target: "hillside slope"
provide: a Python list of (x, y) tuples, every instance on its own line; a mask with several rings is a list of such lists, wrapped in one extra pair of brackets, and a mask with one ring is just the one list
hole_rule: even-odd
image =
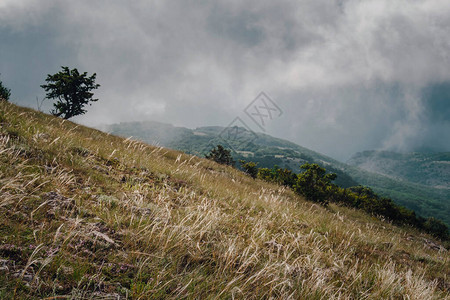
[(448, 252), (430, 237), (407, 228), (399, 228), (356, 211), (332, 205), (327, 209), (305, 201), (287, 189), (249, 178), (237, 170), (186, 154), (110, 135), (4, 102), (0, 102), (0, 299), (37, 299), (106, 299), (217, 298), (372, 299), (400, 298), (419, 299), (442, 299), (450, 297), (449, 283), (450, 267)]
[(260, 167), (266, 167), (271, 168), (275, 165), (285, 168), (289, 168), (295, 172), (300, 172), (300, 165), (304, 163), (318, 163), (330, 171), (337, 173), (338, 177), (335, 183), (342, 187), (348, 187), (360, 184), (370, 187), (382, 196), (391, 198), (397, 203), (415, 211), (423, 217), (433, 217), (443, 220), (450, 227), (450, 189), (444, 189), (426, 185), (419, 181), (411, 182), (394, 178), (381, 174), (370, 172), (356, 166), (345, 164), (326, 156), (291, 142), (260, 133), (253, 133), (241, 128), (237, 138), (226, 139), (225, 128), (218, 126), (199, 127), (194, 130), (155, 122), (131, 122), (102, 126), (102, 130), (126, 137), (132, 136), (145, 142), (164, 146), (200, 156), (208, 153), (210, 149), (218, 144), (230, 145), (236, 152), (232, 153), (235, 160), (243, 159), (258, 162)]

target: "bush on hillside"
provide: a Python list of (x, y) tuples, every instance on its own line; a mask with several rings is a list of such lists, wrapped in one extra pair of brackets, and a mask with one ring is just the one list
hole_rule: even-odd
[(236, 163), (235, 162), (232, 157), (231, 152), (231, 151), (226, 149), (221, 145), (217, 145), (215, 148), (211, 149), (209, 154), (204, 156), (206, 157), (206, 158), (214, 161), (220, 164), (228, 165), (232, 166)]
[(1, 100), (6, 101), (8, 101), (10, 97), (11, 93), (10, 94), (10, 89), (9, 89), (3, 85), (2, 81), (0, 81), (0, 102)]
[(296, 178), (297, 180), (297, 176), (295, 173), (288, 169), (282, 169), (275, 165), (272, 169), (266, 168), (260, 168), (258, 171), (258, 175), (256, 176), (260, 179), (282, 185), (291, 187), (294, 185)]
[(444, 240), (449, 239), (449, 231), (447, 226), (441, 221), (432, 217), (429, 217), (424, 224), (424, 227), (426, 231)]
[(337, 176), (333, 173), (327, 173), (325, 169), (316, 164), (305, 164), (300, 167), (306, 171), (297, 175), (288, 169), (282, 169), (276, 166), (271, 169), (267, 168), (259, 168), (257, 175), (259, 179), (291, 187), (298, 194), (305, 196), (306, 199), (326, 205), (330, 202), (337, 203), (349, 207), (360, 209), (374, 216), (384, 218), (396, 224), (413, 226), (414, 227), (427, 232), (443, 240), (450, 240), (449, 230), (446, 224), (439, 220), (434, 218), (430, 218), (426, 219), (417, 215), (414, 211), (396, 204), (389, 198), (378, 196), (371, 188), (360, 185), (348, 188), (343, 188), (331, 183)]
[(238, 161), (240, 162), (241, 167), (244, 171), (247, 174), (253, 178), (256, 178), (258, 174), (258, 172), (257, 163), (253, 162), (247, 162), (243, 160)]
[(332, 180), (336, 179), (336, 174), (332, 173), (326, 174), (326, 170), (317, 164), (305, 164), (300, 167), (305, 170), (303, 173), (298, 174), (297, 179), (293, 187), (295, 192), (306, 197), (309, 200), (320, 203), (327, 206), (330, 196), (330, 191), (334, 188), (331, 184)]

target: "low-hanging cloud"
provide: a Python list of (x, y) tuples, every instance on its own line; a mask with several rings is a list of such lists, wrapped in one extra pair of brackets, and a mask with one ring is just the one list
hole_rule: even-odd
[(156, 120), (192, 127), (206, 125), (226, 125), (246, 107), (260, 91), (266, 91), (284, 111), (283, 117), (269, 124), (268, 132), (343, 160), (356, 151), (378, 148), (406, 151), (421, 149), (450, 151), (449, 119), (435, 111), (448, 111), (450, 104), (443, 87), (450, 81), (450, 7), (447, 0), (408, 1), (370, 0), (260, 1), (55, 1), (7, 0), (0, 3), (0, 38), (8, 43), (0, 44), (0, 70), (3, 82), (12, 88), (14, 102), (34, 106), (36, 96), (43, 98), (43, 91), (39, 88), (48, 73), (55, 73), (62, 64), (96, 74), (101, 87), (95, 95), (101, 99), (91, 107), (86, 115), (75, 119), (88, 125), (135, 120)]

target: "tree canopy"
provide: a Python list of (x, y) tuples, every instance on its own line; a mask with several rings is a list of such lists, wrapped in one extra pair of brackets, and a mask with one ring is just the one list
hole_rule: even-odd
[(217, 147), (213, 148), (208, 155), (204, 156), (208, 159), (210, 159), (220, 164), (231, 165), (232, 167), (235, 163), (235, 162), (232, 157), (231, 152), (231, 151), (226, 149), (221, 145), (217, 145)]
[(84, 107), (87, 103), (98, 101), (98, 99), (94, 99), (91, 91), (101, 86), (95, 83), (96, 77), (96, 73), (89, 77), (86, 72), (80, 74), (76, 68), (71, 70), (67, 67), (62, 67), (62, 71), (52, 75), (48, 74), (46, 81), (48, 83), (40, 86), (47, 92), (46, 98), (51, 99), (57, 99), (56, 103), (54, 103), (54, 109), (50, 112), (54, 115), (66, 119), (86, 113)]
[(244, 171), (247, 174), (253, 178), (256, 178), (258, 174), (258, 172), (257, 163), (253, 162), (247, 162), (244, 160), (239, 160), (241, 167)]
[(307, 199), (324, 204), (328, 203), (328, 190), (331, 186), (330, 182), (336, 178), (336, 174), (332, 173), (326, 174), (326, 170), (317, 164), (305, 164), (300, 167), (305, 170), (303, 173), (298, 174), (297, 181), (294, 186), (294, 190), (298, 193), (304, 195)]

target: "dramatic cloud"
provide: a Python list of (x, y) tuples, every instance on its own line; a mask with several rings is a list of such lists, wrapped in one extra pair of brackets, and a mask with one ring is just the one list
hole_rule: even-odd
[(404, 151), (425, 149), (450, 151), (449, 91), (450, 87), (450, 7), (447, 0), (411, 1), (368, 0), (254, 1), (54, 1), (9, 0), (0, 2), (0, 69), (2, 82), (11, 87), (15, 103), (36, 107), (36, 96), (43, 98), (43, 91), (39, 87), (47, 74), (57, 72), (62, 64), (97, 74), (98, 81), (102, 86), (96, 94), (101, 100), (92, 106), (87, 114), (74, 120), (90, 125), (133, 120), (156, 120), (191, 127), (206, 125), (226, 125), (238, 115), (255, 130), (259, 129), (243, 114), (243, 110), (262, 90), (269, 94), (285, 113), (268, 124), (267, 133), (290, 139), (302, 145), (344, 160), (357, 151), (380, 148)]

